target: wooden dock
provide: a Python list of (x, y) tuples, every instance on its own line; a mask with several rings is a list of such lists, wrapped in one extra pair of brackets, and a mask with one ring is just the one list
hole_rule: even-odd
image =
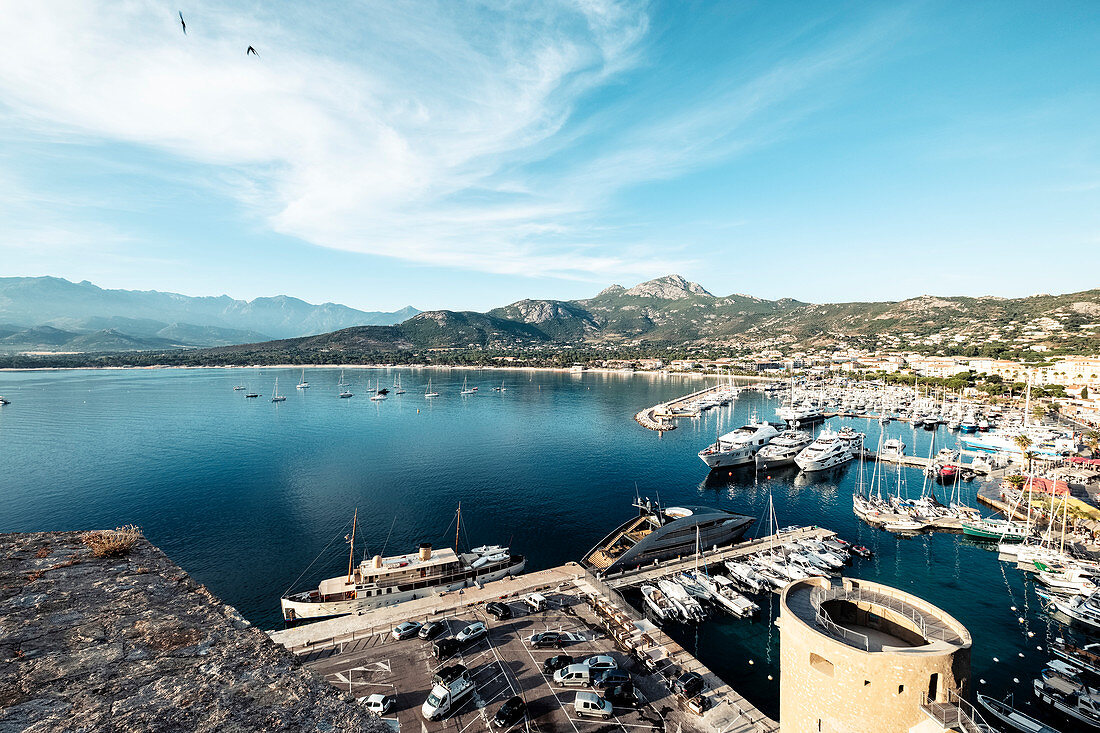
[(654, 564), (610, 575), (601, 576), (603, 582), (616, 590), (653, 581), (678, 572), (694, 570), (696, 566), (708, 567), (722, 563), (727, 560), (736, 560), (760, 552), (769, 550), (798, 539), (825, 539), (834, 536), (834, 532), (818, 527), (806, 527), (789, 532), (784, 532), (729, 546), (714, 548), (702, 552), (697, 559), (694, 554), (680, 558), (654, 562)]

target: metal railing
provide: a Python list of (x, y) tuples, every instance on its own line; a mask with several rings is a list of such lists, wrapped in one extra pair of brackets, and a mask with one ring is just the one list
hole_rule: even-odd
[(993, 729), (987, 724), (973, 705), (964, 699), (954, 690), (948, 690), (946, 702), (938, 702), (930, 699), (926, 692), (922, 694), (922, 709), (934, 720), (946, 729), (958, 727), (966, 733), (987, 733)]
[(815, 589), (811, 594), (811, 605), (818, 611), (819, 617), (823, 612), (820, 607), (823, 603), (833, 600), (843, 600), (856, 603), (863, 602), (889, 609), (903, 616), (914, 624), (925, 639), (937, 640), (952, 643), (961, 641), (960, 635), (945, 624), (939, 624), (935, 627), (929, 626), (925, 613), (919, 610), (907, 600), (880, 591), (864, 590), (860, 585), (852, 589), (837, 587), (827, 589)]

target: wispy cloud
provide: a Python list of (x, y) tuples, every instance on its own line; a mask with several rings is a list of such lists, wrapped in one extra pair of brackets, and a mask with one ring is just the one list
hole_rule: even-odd
[[(652, 274), (682, 266), (656, 243), (619, 250), (596, 215), (619, 190), (642, 181), (673, 176), (781, 135), (782, 122), (805, 111), (785, 109), (784, 103), (827, 76), (860, 64), (884, 32), (881, 26), (766, 67), (756, 77), (718, 86), (718, 93), (631, 125), (592, 158), (539, 171), (541, 161), (584, 140), (584, 125), (576, 125), (577, 108), (595, 90), (638, 67), (644, 57), (649, 22), (645, 6), (605, 0), (563, 0), (545, 3), (369, 3), (339, 11), (329, 4), (289, 9), (254, 3), (231, 12), (216, 4), (187, 3), (188, 35), (182, 33), (173, 9), (147, 0), (48, 2), (14, 0), (5, 4), (7, 21), (0, 26), (0, 101), (5, 127), (43, 139), (142, 146), (207, 167), (212, 182), (276, 231), (322, 246), (439, 265), (504, 273), (587, 279)], [(248, 44), (259, 48), (259, 58), (244, 55)], [(778, 113), (764, 125), (758, 121), (768, 111)]]

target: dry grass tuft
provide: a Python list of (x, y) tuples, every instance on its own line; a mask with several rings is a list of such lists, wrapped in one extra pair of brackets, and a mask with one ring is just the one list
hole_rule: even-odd
[(128, 525), (112, 530), (86, 533), (80, 539), (91, 548), (94, 556), (99, 557), (114, 557), (123, 556), (129, 553), (141, 535), (141, 529), (134, 525)]

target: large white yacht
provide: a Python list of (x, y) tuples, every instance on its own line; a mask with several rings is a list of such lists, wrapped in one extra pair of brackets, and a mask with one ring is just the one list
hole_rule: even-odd
[(758, 451), (779, 434), (778, 430), (768, 422), (753, 422), (719, 437), (716, 442), (699, 452), (700, 459), (712, 469), (737, 466), (752, 463)]
[[(452, 548), (433, 549), (430, 544), (421, 544), (418, 552), (388, 557), (376, 556), (357, 565), (353, 565), (353, 555), (349, 555), (348, 574), (323, 580), (316, 589), (288, 594), (281, 599), (283, 617), (287, 625), (319, 620), (431, 596), (520, 574), (524, 570), (526, 558), (520, 555), (512, 555), (507, 547), (497, 545), (478, 547), (467, 553), (458, 553)], [(350, 553), (354, 553), (354, 523)]]
[(824, 470), (850, 461), (854, 456), (852, 448), (854, 441), (847, 439), (829, 428), (825, 428), (819, 434), (815, 441), (801, 451), (795, 459), (796, 465), (803, 471), (808, 472)]
[(825, 420), (822, 410), (811, 401), (806, 401), (801, 403), (784, 406), (776, 410), (777, 417), (794, 427), (810, 425)]
[(794, 430), (786, 430), (781, 432), (760, 450), (756, 458), (757, 464), (763, 468), (768, 468), (788, 465), (793, 463), (797, 455), (808, 445), (813, 442), (813, 436), (806, 431)]

